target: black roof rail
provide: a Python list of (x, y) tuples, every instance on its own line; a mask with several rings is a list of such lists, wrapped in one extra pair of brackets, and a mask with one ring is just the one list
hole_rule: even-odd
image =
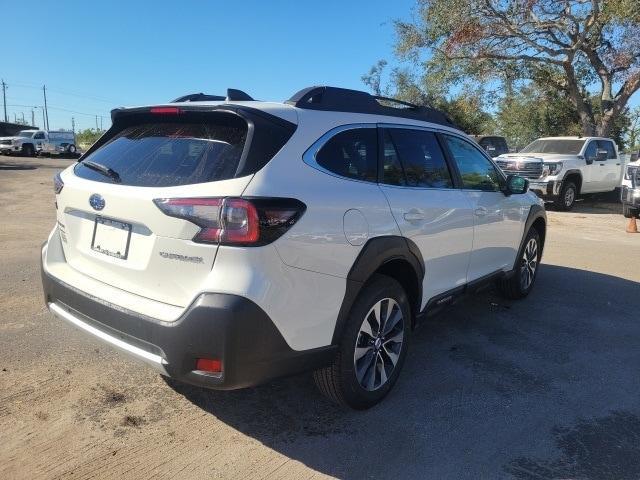
[(229, 88), (227, 91), (226, 101), (254, 101), (254, 99), (242, 90), (235, 89)]
[(171, 101), (170, 103), (188, 102), (203, 101), (222, 101), (226, 99), (224, 96), (212, 95), (201, 93), (193, 93), (195, 94), (190, 94), (179, 97)]
[[(366, 92), (329, 86), (316, 86), (306, 88), (293, 95), (286, 103), (299, 108), (326, 111), (335, 111), (393, 116), (441, 124), (460, 129), (444, 112), (430, 107), (416, 105), (396, 99), (372, 95)], [(385, 105), (381, 102), (399, 104), (401, 108)]]
[(254, 99), (242, 90), (228, 88), (226, 96), (214, 95), (199, 93), (190, 94), (179, 97), (169, 103), (187, 102), (208, 101), (254, 101)]

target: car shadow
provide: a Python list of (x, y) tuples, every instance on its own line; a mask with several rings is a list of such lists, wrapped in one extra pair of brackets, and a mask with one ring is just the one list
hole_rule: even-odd
[(580, 199), (575, 202), (571, 212), (563, 212), (558, 210), (551, 204), (547, 204), (546, 208), (551, 211), (557, 211), (561, 213), (596, 214), (622, 214), (622, 205), (620, 201), (620, 192), (618, 188), (615, 191), (595, 194), (586, 194), (581, 196)]
[(0, 162), (0, 170), (33, 170), (37, 169), (37, 167), (33, 165), (29, 165), (21, 164), (14, 163)]
[(502, 478), (534, 479), (546, 478), (617, 479), (640, 478), (640, 375), (640, 317), (636, 306), (640, 296), (640, 283), (594, 272), (542, 264), (535, 291), (524, 301), (504, 301), (494, 290), (469, 297), (427, 321), (414, 333), (406, 364), (394, 391), (379, 405), (367, 411), (356, 412), (333, 405), (318, 394), (309, 375), (295, 376), (250, 389), (228, 392), (209, 391), (167, 380), (168, 384), (186, 399), (231, 427), (274, 450), (321, 473), (345, 479), (376, 478)]

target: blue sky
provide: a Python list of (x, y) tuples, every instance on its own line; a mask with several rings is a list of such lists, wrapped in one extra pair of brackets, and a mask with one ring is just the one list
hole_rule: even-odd
[[(187, 93), (200, 92), (224, 94), (227, 87), (240, 88), (259, 99), (284, 100), (303, 87), (324, 84), (363, 89), (360, 77), (380, 58), (391, 59), (394, 39), (392, 19), (410, 17), (414, 0), (324, 1), (318, 2), (270, 1), (130, 1), (88, 2), (55, 0), (29, 2), (30, 18), (44, 20), (28, 27), (22, 22), (3, 22), (2, 37), (7, 48), (0, 69), (0, 75), (8, 85), (7, 96), (8, 114), (31, 118), (31, 105), (42, 105), (42, 84), (48, 87), (49, 121), (51, 128), (70, 128), (72, 115), (80, 128), (95, 127), (95, 114), (101, 115), (106, 128), (110, 109), (116, 106), (164, 102)], [(2, 9), (4, 19), (24, 18), (24, 4), (7, 1)], [(42, 110), (35, 109), (36, 124), (42, 124)]]
[[(284, 100), (303, 87), (324, 84), (362, 89), (361, 77), (380, 58), (393, 62), (393, 18), (409, 19), (416, 0), (301, 1), (267, 0), (258, 1), (184, 0), (180, 2), (142, 0), (89, 2), (71, 0), (29, 1), (30, 23), (6, 20), (25, 18), (25, 6), (18, 1), (5, 0), (1, 33), (5, 48), (0, 68), (0, 77), (8, 84), (7, 99), (9, 117), (12, 121), (15, 114), (30, 121), (33, 106), (37, 126), (42, 124), (42, 84), (48, 87), (49, 121), (51, 128), (71, 128), (71, 116), (75, 118), (77, 128), (96, 127), (95, 115), (101, 116), (104, 128), (110, 124), (109, 112), (113, 107), (165, 102), (187, 93), (202, 92), (224, 94), (227, 87), (240, 88), (259, 99)], [(640, 97), (637, 93), (630, 104), (639, 105)]]

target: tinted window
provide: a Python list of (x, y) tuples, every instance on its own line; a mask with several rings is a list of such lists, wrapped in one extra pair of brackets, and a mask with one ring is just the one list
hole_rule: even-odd
[(359, 128), (342, 131), (331, 138), (319, 151), (316, 155), (316, 163), (323, 168), (338, 175), (355, 179), (375, 182), (377, 178), (377, 133), (375, 128)]
[(590, 141), (588, 144), (584, 155), (586, 159), (595, 159), (596, 157), (598, 145), (597, 146), (597, 141)]
[(405, 174), (401, 164), (394, 144), (389, 133), (389, 130), (384, 130), (384, 138), (382, 183), (390, 185), (397, 185), (402, 186), (406, 185)]
[(44, 139), (45, 137), (44, 133), (43, 132), (39, 132), (35, 134), (33, 138), (36, 139)]
[(543, 153), (566, 154), (578, 155), (584, 144), (584, 140), (566, 139), (538, 139), (533, 142), (520, 151), (523, 153)]
[(463, 187), (467, 189), (490, 191), (499, 191), (500, 187), (504, 180), (492, 163), (474, 146), (471, 143), (458, 138), (445, 135), (448, 147), (458, 167), (463, 183)]
[(612, 142), (611, 141), (603, 140), (598, 140), (598, 148), (602, 149), (607, 151), (607, 159), (616, 159), (616, 153), (615, 148)]
[[(438, 188), (453, 188), (452, 179), (442, 152), (434, 133), (421, 130), (391, 128), (386, 131), (396, 151), (404, 176), (404, 184), (413, 187)], [(395, 169), (390, 169), (394, 175), (390, 177), (391, 182), (387, 182), (387, 173), (385, 164), (384, 181), (389, 184), (395, 180)], [(385, 162), (387, 158), (387, 141), (385, 141)]]
[[(120, 177), (122, 184), (127, 185), (160, 187), (193, 184), (234, 178), (246, 139), (247, 123), (235, 116), (224, 116), (218, 122), (200, 123), (147, 123), (129, 127), (120, 132), (113, 139), (83, 159), (101, 164), (114, 170)], [(114, 180), (86, 166), (81, 161), (76, 168), (76, 175), (96, 181), (111, 182)]]
[(498, 156), (502, 154), (508, 153), (508, 148), (505, 139), (500, 137), (485, 137), (480, 139), (479, 143), (487, 152), (490, 156), (494, 157)]

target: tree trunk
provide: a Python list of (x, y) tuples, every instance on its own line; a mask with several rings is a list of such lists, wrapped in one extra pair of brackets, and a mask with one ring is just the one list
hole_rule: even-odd
[(578, 83), (574, 69), (571, 63), (572, 59), (568, 59), (563, 63), (563, 68), (565, 72), (567, 84), (566, 85), (569, 96), (569, 98), (575, 107), (579, 116), (583, 136), (594, 136), (596, 130), (595, 119), (591, 107), (584, 99)]

